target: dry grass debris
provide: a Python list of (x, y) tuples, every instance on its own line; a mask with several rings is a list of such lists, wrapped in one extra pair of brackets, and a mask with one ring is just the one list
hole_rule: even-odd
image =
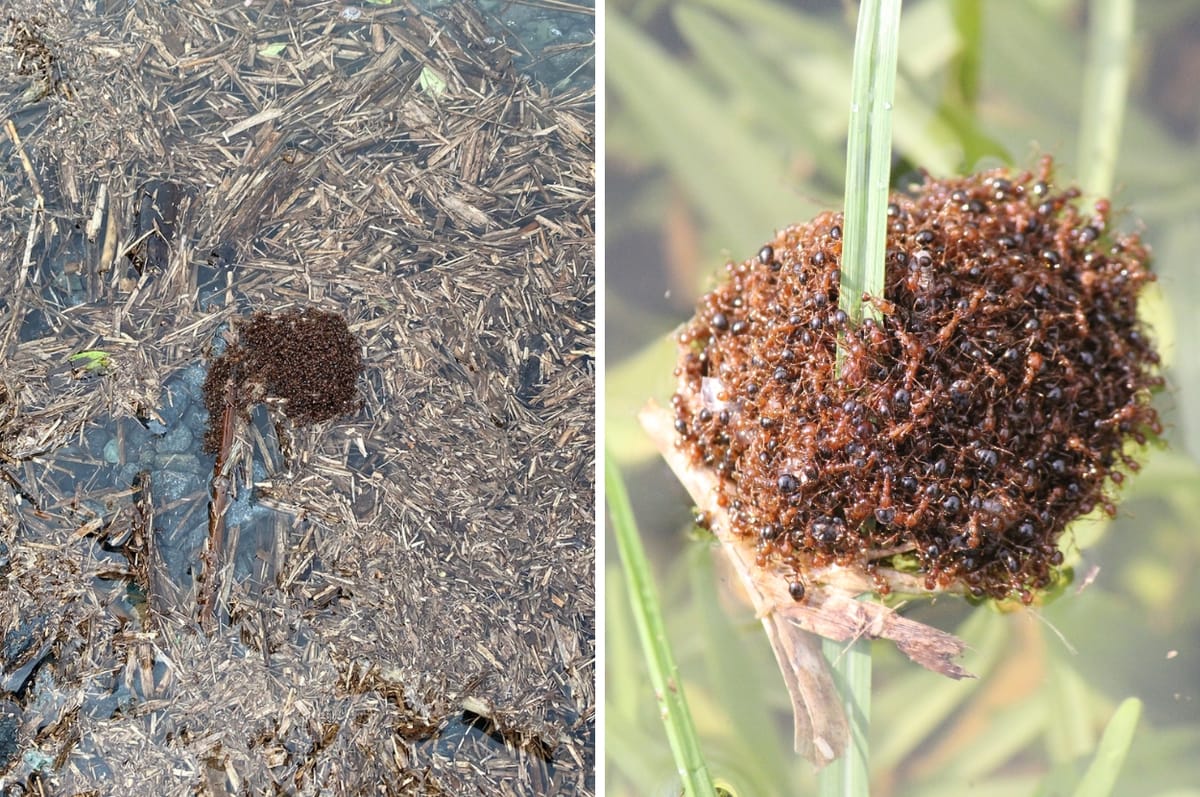
[[(591, 794), (594, 789), (594, 128), (591, 93), (552, 96), (511, 69), (504, 44), (465, 3), (425, 13), (406, 3), (364, 7), (353, 20), (330, 3), (108, 4), (80, 0), (62, 17), (17, 0), (9, 10), (17, 25), (0, 44), (0, 110), (18, 133), (0, 142), (0, 270), (11, 289), (0, 301), (0, 467), (3, 471), (0, 634), (39, 622), (29, 681), (0, 696), (20, 706), (19, 757), (4, 765), (0, 784), (55, 793), (269, 794)], [(162, 557), (187, 529), (160, 528), (168, 511), (204, 517), (205, 487), (167, 501), (154, 492), (146, 603), (130, 602), (105, 543), (136, 519), (133, 488), (111, 476), (137, 455), (125, 441), (160, 412), (164, 381), (206, 357), (224, 325), (255, 313), (306, 309), (338, 312), (362, 344), (361, 410), (349, 417), (295, 429), (278, 407), (242, 433), (235, 476), (277, 514), (250, 535), (254, 577), (228, 578), (221, 600), (229, 621), (208, 637), (195, 626), (193, 585), (179, 580)], [(131, 270), (126, 256), (138, 247), (139, 188), (154, 180), (171, 184), (172, 210), (167, 253)], [(34, 37), (58, 84), (32, 92), (17, 36)], [(104, 372), (81, 374), (69, 357), (92, 349), (109, 353)], [(15, 680), (22, 661), (0, 655), (4, 678)], [(266, 466), (266, 478), (253, 478), (252, 459)]]

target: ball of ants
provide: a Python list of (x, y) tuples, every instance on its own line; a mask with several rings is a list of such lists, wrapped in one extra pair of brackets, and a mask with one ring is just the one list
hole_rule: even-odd
[(1057, 544), (1066, 524), (1097, 507), (1114, 514), (1113, 488), (1138, 467), (1134, 449), (1162, 431), (1149, 395), (1162, 385), (1158, 356), (1137, 313), (1138, 294), (1154, 277), (1147, 267), (1148, 252), (1137, 236), (1112, 229), (1109, 202), (1100, 200), (1089, 214), (1078, 210), (1078, 189), (1055, 190), (1048, 157), (1036, 173), (995, 170), (965, 178), (927, 179), (910, 194), (895, 194), (888, 208), (885, 291), (882, 297), (862, 296), (876, 312), (855, 325), (838, 306), (843, 215), (831, 212), (783, 230), (752, 259), (727, 265), (727, 279), (700, 300), (695, 317), (679, 332), (678, 390), (672, 401), (678, 440), (695, 466), (711, 469), (719, 478), (717, 502), (727, 512), (732, 533), (755, 540), (760, 562), (784, 565), (793, 596), (804, 597), (804, 572), (833, 563), (873, 572), (878, 592), (888, 591), (879, 566), (916, 569), (930, 591), (958, 586), (974, 597), (1019, 598), (1027, 603), (1053, 583), (1064, 558)]
[(232, 401), (241, 415), (248, 416), (250, 405), (263, 395), (283, 400), (283, 411), (297, 424), (303, 425), (326, 420), (351, 412), (356, 406), (356, 381), (362, 370), (361, 344), (350, 331), (344, 318), (338, 314), (308, 308), (273, 314), (262, 312), (254, 314), (240, 330), (239, 340), (212, 362), (203, 389), (210, 420), (204, 443), (204, 451), (215, 454), (220, 448), (222, 430), (221, 423), (226, 402)]

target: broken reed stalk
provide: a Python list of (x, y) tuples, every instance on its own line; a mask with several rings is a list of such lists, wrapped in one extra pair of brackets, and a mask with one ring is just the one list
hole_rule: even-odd
[(151, 472), (144, 469), (136, 475), (133, 484), (133, 504), (129, 535), (121, 551), (128, 561), (134, 584), (143, 592), (146, 608), (140, 619), (140, 633), (134, 636), (136, 663), (137, 668), (138, 682), (145, 700), (158, 696), (154, 678), (154, 665), (155, 657), (152, 642), (155, 619), (161, 607), (155, 569), (152, 563), (154, 510)]
[(197, 599), (199, 620), (202, 630), (209, 634), (212, 630), (216, 619), (215, 610), (219, 584), (218, 575), (223, 565), (223, 555), (225, 544), (225, 513), (227, 508), (230, 479), (228, 468), (239, 410), (238, 387), (232, 372), (227, 378), (224, 389), (224, 401), (222, 414), (220, 443), (215, 459), (212, 482), (212, 494), (209, 507), (209, 524), (208, 535), (202, 557), (202, 568)]

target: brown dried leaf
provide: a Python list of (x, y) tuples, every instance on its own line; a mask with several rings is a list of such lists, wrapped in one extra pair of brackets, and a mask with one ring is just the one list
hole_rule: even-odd
[[(753, 544), (731, 533), (726, 513), (717, 503), (717, 477), (712, 472), (692, 467), (684, 454), (675, 445), (671, 414), (651, 402), (638, 414), (641, 424), (700, 510), (706, 513), (710, 527), (762, 621), (792, 700), (796, 751), (819, 767), (843, 754), (848, 738), (846, 719), (828, 669), (813, 634), (841, 642), (880, 638), (892, 640), (909, 658), (928, 669), (956, 679), (973, 676), (953, 661), (965, 650), (965, 644), (955, 636), (903, 617), (883, 604), (857, 601), (856, 596), (872, 591), (871, 580), (866, 574), (849, 568), (827, 567), (809, 572), (804, 601), (794, 601), (788, 591), (789, 579), (781, 568), (759, 566)], [(888, 572), (883, 574), (897, 591), (918, 592), (916, 582), (904, 573)]]

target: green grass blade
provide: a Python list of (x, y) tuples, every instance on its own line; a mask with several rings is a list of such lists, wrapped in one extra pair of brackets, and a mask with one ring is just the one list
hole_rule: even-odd
[[(680, 5), (673, 8), (680, 33), (700, 61), (724, 86), (724, 95), (731, 98), (731, 111), (759, 131), (765, 141), (770, 141), (791, 158), (803, 153), (803, 157), (812, 161), (823, 182), (836, 185), (842, 178), (839, 160), (840, 146), (817, 133), (816, 122), (820, 117), (808, 103), (801, 105), (792, 101), (795, 91), (778, 65), (767, 58), (730, 59), (727, 54), (747, 48), (748, 33), (716, 14), (696, 6)], [(815, 203), (797, 202), (794, 208), (797, 219), (815, 215), (821, 208)]]
[[(855, 324), (867, 314), (877, 317), (873, 307), (862, 302), (864, 292), (881, 298), (884, 294), (887, 209), (891, 159), (892, 133), (892, 107), (895, 94), (900, 28), (901, 0), (864, 0), (859, 11), (853, 65), (845, 199), (845, 214), (839, 306)], [(825, 644), (850, 725), (850, 744), (845, 756), (820, 772), (819, 791), (823, 797), (868, 795), (870, 790), (868, 749), (871, 681), (871, 658), (869, 642), (855, 642), (845, 650)]]
[(1092, 763), (1075, 790), (1076, 797), (1101, 797), (1111, 794), (1132, 742), (1142, 709), (1142, 702), (1135, 698), (1127, 698), (1118, 708), (1107, 725)]
[(865, 0), (860, 7), (854, 55), (846, 179), (844, 239), (841, 266), (840, 307), (855, 324), (866, 315), (877, 317), (873, 307), (860, 301), (864, 292), (882, 298), (884, 287), (888, 195), (891, 161), (892, 133), (892, 107), (895, 94), (901, 0)]
[(870, 794), (868, 738), (871, 704), (872, 668), (870, 640), (860, 640), (848, 644), (824, 639), (821, 644), (826, 657), (830, 661), (834, 682), (837, 687), (850, 729), (850, 741), (845, 755), (828, 765), (818, 776), (818, 794), (822, 797), (866, 797)]
[(1090, 4), (1090, 24), (1078, 150), (1078, 169), (1082, 188), (1090, 197), (1108, 196), (1112, 190), (1124, 116), (1130, 68), (1134, 0), (1096, 0)]
[(1087, 682), (1065, 659), (1060, 651), (1049, 656), (1046, 689), (1046, 700), (1052, 707), (1049, 723), (1046, 728), (1046, 746), (1052, 761), (1068, 761), (1077, 759), (1095, 749), (1096, 736), (1093, 724), (1093, 700)]
[(690, 797), (711, 797), (716, 793), (701, 752), (676, 666), (669, 648), (665, 627), (650, 570), (640, 539), (624, 483), (613, 457), (605, 453), (605, 477), (606, 497), (613, 529), (629, 588), (634, 616), (648, 665), (649, 673), (685, 793)]
[(645, 138), (643, 147), (661, 157), (688, 196), (696, 201), (715, 236), (732, 251), (757, 251), (763, 236), (763, 227), (778, 219), (802, 218), (806, 204), (788, 182), (784, 156), (764, 149), (757, 140), (747, 137), (743, 127), (729, 111), (727, 101), (715, 93), (703, 77), (683, 66), (653, 40), (617, 12), (606, 17), (607, 89), (613, 101), (636, 121)]
[(981, 0), (950, 0), (950, 11), (956, 28), (962, 39), (962, 46), (957, 61), (957, 68), (954, 75), (957, 90), (965, 106), (974, 110), (978, 101), (982, 54), (983, 26), (983, 12)]

